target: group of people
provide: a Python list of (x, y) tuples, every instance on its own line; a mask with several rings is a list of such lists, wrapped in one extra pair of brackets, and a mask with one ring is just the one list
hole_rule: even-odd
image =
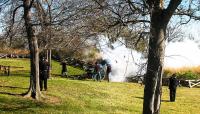
[[(94, 66), (91, 64), (88, 65), (87, 73), (88, 77), (90, 77), (95, 80), (100, 81), (104, 78), (109, 81), (110, 80), (111, 66), (110, 64), (105, 64), (103, 65), (98, 62), (96, 62)], [(47, 80), (49, 77), (49, 71), (50, 65), (46, 58), (41, 58), (39, 64), (40, 74), (40, 90), (42, 91), (44, 87), (45, 92), (47, 89)], [(177, 80), (175, 73), (169, 79), (169, 86), (170, 100), (171, 102), (175, 102), (176, 94), (176, 89), (179, 84), (178, 78)], [(67, 64), (64, 60), (62, 63), (61, 61), (62, 69), (62, 76), (67, 76)]]
[(102, 64), (99, 62), (95, 62), (95, 65), (89, 64), (87, 70), (86, 69), (88, 77), (90, 77), (94, 80), (99, 81), (104, 80), (102, 79), (108, 80), (109, 83), (111, 70), (111, 65), (109, 64)]

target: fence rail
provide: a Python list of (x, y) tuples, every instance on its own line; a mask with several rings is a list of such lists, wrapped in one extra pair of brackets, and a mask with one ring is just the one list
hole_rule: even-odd
[(23, 68), (25, 67), (12, 66), (10, 66), (0, 65), (0, 71), (3, 71), (4, 74), (8, 76), (10, 76), (10, 69), (13, 68)]

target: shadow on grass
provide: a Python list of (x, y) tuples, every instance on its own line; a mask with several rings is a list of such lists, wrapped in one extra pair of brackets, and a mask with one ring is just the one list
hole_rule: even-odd
[(12, 72), (9, 76), (7, 75), (5, 74), (0, 74), (0, 76), (7, 76), (9, 77), (10, 76), (15, 76), (26, 77), (30, 77), (30, 74), (20, 73), (13, 73)]
[(134, 98), (141, 99), (143, 100), (145, 98), (141, 97), (136, 97)]
[(7, 88), (16, 89), (14, 88), (19, 89), (29, 89), (27, 88), (20, 87), (8, 86), (4, 86), (0, 85), (0, 87), (5, 88)]
[(5, 92), (0, 92), (0, 94), (10, 95), (15, 96), (20, 96), (24, 95), (24, 93), (20, 94), (13, 93)]
[(161, 100), (161, 102), (170, 102), (170, 100)]
[[(170, 102), (170, 100), (161, 100), (161, 102)], [(145, 98), (141, 97), (136, 97), (134, 98), (142, 99), (143, 100)]]
[(39, 102), (27, 99), (19, 98), (21, 97), (17, 98), (12, 98), (4, 97), (0, 97), (1, 104), (0, 108), (0, 112), (3, 111), (4, 113), (8, 113), (9, 112), (13, 113), (17, 111), (19, 111), (18, 113), (20, 112), (21, 113), (25, 111), (26, 113), (28, 110), (29, 114), (31, 112), (36, 112), (32, 109), (34, 108), (35, 109), (41, 107), (39, 108), (46, 107), (49, 105), (41, 102)]
[(7, 73), (1, 72), (0, 71), (0, 76), (16, 76), (29, 77), (30, 75), (30, 71), (28, 70), (14, 70), (16, 71), (11, 71), (9, 75)]
[[(18, 94), (20, 93), (14, 93), (2, 91), (0, 91), (0, 94), (10, 95), (15, 96), (23, 96), (24, 94), (25, 93)], [(26, 89), (27, 91), (28, 88), (19, 87), (11, 86), (4, 86), (0, 85), (1, 88), (5, 88), (16, 89)]]

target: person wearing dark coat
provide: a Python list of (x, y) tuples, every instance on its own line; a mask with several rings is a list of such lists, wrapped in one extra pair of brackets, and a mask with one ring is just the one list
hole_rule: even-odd
[(43, 85), (44, 85), (44, 89), (46, 92), (47, 88), (47, 80), (49, 77), (48, 76), (49, 64), (47, 60), (46, 59), (42, 59), (42, 61), (41, 59), (39, 64), (40, 74), (40, 88), (41, 92), (43, 89)]
[(67, 64), (64, 60), (62, 63), (61, 61), (62, 69), (62, 73), (61, 71), (62, 76), (67, 76)]
[(176, 93), (176, 89), (178, 85), (179, 81), (178, 83), (178, 79), (177, 79), (175, 74), (173, 74), (169, 79), (169, 84), (170, 96), (170, 100), (171, 102), (175, 102)]
[(94, 71), (94, 66), (91, 64), (89, 64), (86, 71), (87, 73), (87, 75), (89, 79), (92, 78)]
[(108, 82), (110, 82), (110, 78), (111, 70), (111, 65), (109, 64), (107, 64), (107, 67), (106, 74)]
[(93, 79), (99, 81), (101, 81), (102, 75), (101, 77), (101, 73), (100, 70), (101, 72), (101, 67), (99, 63), (97, 61), (95, 64), (94, 71), (95, 73)]

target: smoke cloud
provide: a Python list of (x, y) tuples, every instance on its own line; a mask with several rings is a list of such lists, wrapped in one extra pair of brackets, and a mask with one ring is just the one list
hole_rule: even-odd
[[(110, 80), (116, 82), (122, 82), (126, 80), (126, 77), (135, 76), (140, 72), (143, 74), (145, 73), (145, 70), (140, 70), (144, 67), (140, 66), (145, 63), (146, 63), (146, 59), (142, 58), (142, 54), (132, 49), (128, 48), (124, 45), (125, 42), (121, 39), (111, 44), (109, 43), (108, 38), (104, 37), (105, 36), (100, 36), (99, 41), (100, 39), (99, 44), (98, 49), (99, 47), (101, 57), (106, 60), (110, 63), (112, 67), (111, 78)], [(166, 49), (164, 65), (166, 67), (174, 68), (185, 67), (196, 66), (200, 65), (200, 58), (199, 60), (200, 54), (200, 50), (197, 43), (195, 41), (191, 40), (185, 40), (182, 42), (172, 42), (168, 44), (167, 43)]]
[(98, 48), (100, 49), (100, 53), (102, 58), (103, 59), (107, 60), (110, 65), (111, 63), (112, 70), (110, 78), (110, 81), (117, 82), (122, 82), (126, 80), (126, 77), (133, 76), (137, 75), (137, 74), (141, 69), (141, 68), (140, 64), (145, 62), (142, 58), (142, 54), (134, 50), (127, 48), (126, 47), (124, 44), (125, 42), (121, 39), (111, 44), (109, 43), (108, 38), (104, 37), (105, 36), (100, 36), (99, 41), (100, 39)]

